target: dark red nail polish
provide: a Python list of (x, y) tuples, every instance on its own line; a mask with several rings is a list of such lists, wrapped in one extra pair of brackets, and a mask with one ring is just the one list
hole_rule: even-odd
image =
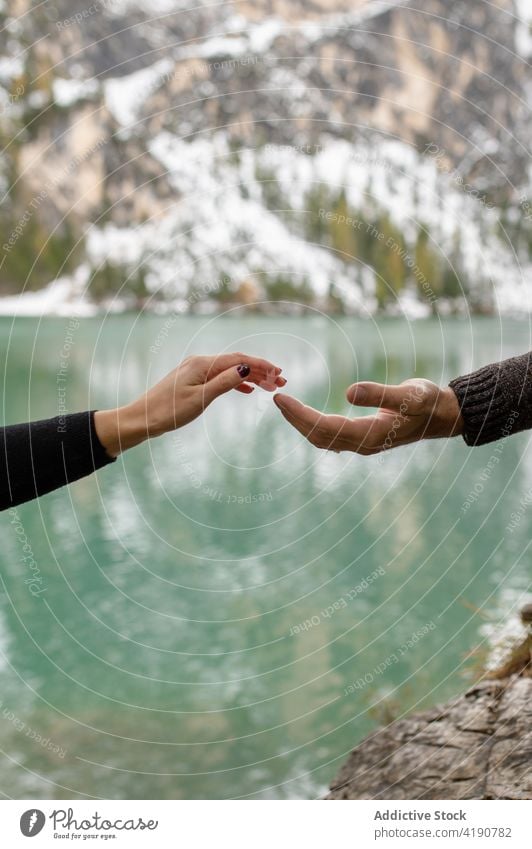
[(248, 364), (242, 364), (237, 367), (238, 374), (239, 374), (241, 378), (245, 378), (249, 375), (251, 370)]

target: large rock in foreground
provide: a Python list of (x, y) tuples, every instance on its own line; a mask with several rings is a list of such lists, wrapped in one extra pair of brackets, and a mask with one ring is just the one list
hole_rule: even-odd
[(331, 785), (327, 799), (532, 799), (532, 678), (514, 675), (504, 680), (483, 681), (458, 698), (444, 705), (399, 720), (369, 736), (355, 748)]

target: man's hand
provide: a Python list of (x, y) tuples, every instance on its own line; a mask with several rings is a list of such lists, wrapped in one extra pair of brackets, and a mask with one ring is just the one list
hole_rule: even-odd
[(129, 405), (112, 410), (96, 411), (94, 418), (97, 435), (109, 455), (113, 456), (148, 439), (184, 426), (199, 416), (208, 405), (216, 398), (232, 389), (248, 394), (254, 391), (254, 384), (273, 392), (287, 383), (280, 375), (281, 369), (268, 361), (240, 353), (214, 356), (192, 356), (185, 360), (144, 395)]
[(352, 419), (338, 415), (325, 415), (287, 395), (277, 393), (273, 399), (285, 418), (316, 447), (336, 451), (350, 451), (365, 455), (375, 454), (388, 449), (424, 439), (455, 436), (462, 432), (463, 422), (457, 399), (452, 389), (439, 387), (430, 381), (422, 379), (410, 379), (399, 385), (386, 385), (370, 382), (354, 383), (346, 392), (348, 402), (361, 406), (380, 408), (376, 414)]

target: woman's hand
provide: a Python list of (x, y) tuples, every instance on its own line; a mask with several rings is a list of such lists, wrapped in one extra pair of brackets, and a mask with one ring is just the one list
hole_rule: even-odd
[(451, 387), (441, 388), (430, 381), (422, 379), (410, 379), (399, 385), (386, 385), (370, 382), (360, 382), (349, 387), (346, 394), (349, 402), (361, 406), (380, 408), (376, 414), (352, 419), (337, 415), (325, 415), (284, 394), (278, 394), (273, 398), (286, 420), (304, 435), (315, 447), (337, 451), (351, 451), (365, 455), (375, 454), (388, 449), (424, 439), (455, 436), (462, 433), (463, 422), (457, 398)]
[(286, 384), (286, 380), (280, 376), (281, 370), (268, 361), (238, 353), (214, 356), (192, 356), (185, 360), (144, 395), (129, 405), (113, 410), (96, 411), (94, 419), (97, 435), (109, 455), (116, 456), (121, 452), (148, 439), (182, 427), (198, 417), (214, 399), (232, 389), (248, 394), (254, 391), (253, 383), (269, 391), (274, 391)]

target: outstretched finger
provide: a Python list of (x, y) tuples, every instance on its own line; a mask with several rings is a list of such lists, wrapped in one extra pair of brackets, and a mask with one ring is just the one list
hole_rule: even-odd
[(325, 415), (290, 396), (278, 393), (274, 398), (275, 403), (289, 423), (314, 444), (324, 448), (335, 448), (335, 442), (340, 436), (344, 436), (349, 429), (351, 422), (344, 417), (335, 415)]

